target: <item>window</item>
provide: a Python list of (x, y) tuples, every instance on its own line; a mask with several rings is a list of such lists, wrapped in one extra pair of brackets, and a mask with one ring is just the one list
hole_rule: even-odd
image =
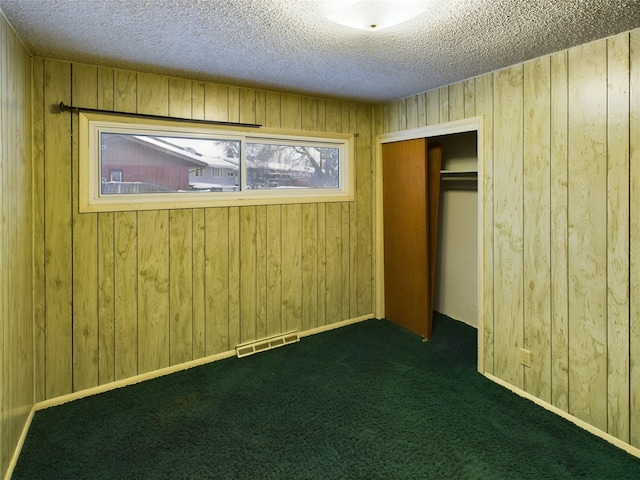
[(122, 176), (122, 170), (110, 170), (110, 182), (121, 182), (123, 181)]
[(84, 212), (263, 204), (353, 200), (353, 182), (351, 153), (352, 143), (349, 136), (333, 134), (287, 135), (279, 131), (221, 126), (212, 127), (171, 121), (147, 120), (142, 124), (132, 117), (80, 112), (80, 211)]

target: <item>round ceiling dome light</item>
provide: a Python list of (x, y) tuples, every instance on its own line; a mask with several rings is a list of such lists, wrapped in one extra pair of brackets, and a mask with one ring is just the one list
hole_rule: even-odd
[(426, 11), (428, 6), (428, 1), (412, 0), (323, 0), (319, 2), (324, 16), (334, 22), (344, 26), (370, 31), (376, 31), (408, 21)]

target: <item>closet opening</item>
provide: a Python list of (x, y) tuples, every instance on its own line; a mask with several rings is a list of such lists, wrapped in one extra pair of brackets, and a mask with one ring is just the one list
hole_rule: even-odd
[(433, 297), (430, 307), (433, 311), (432, 321), (433, 335), (438, 335), (438, 321), (443, 325), (451, 323), (450, 319), (469, 333), (469, 328), (475, 329), (477, 352), (477, 371), (484, 371), (483, 359), (482, 278), (482, 186), (483, 171), (482, 164), (483, 143), (482, 138), (482, 116), (459, 121), (379, 135), (377, 139), (377, 154), (376, 163), (377, 181), (376, 238), (376, 318), (385, 318), (385, 252), (390, 253), (385, 247), (385, 228), (383, 167), (389, 169), (388, 164), (384, 163), (383, 152), (389, 151), (385, 144), (425, 138), (428, 145), (437, 145), (441, 150), (435, 265), (435, 277), (432, 283)]
[(436, 258), (433, 308), (434, 312), (445, 315), (478, 329), (478, 194), (477, 181), (478, 175), (477, 132), (473, 131), (439, 136), (430, 138), (430, 142), (436, 142), (442, 147), (442, 167), (441, 171), (438, 231), (436, 246)]

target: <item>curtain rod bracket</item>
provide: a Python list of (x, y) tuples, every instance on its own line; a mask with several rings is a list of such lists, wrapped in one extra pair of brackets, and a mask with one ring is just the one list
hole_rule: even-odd
[(194, 119), (156, 115), (144, 114), (96, 109), (90, 108), (78, 107), (64, 104), (64, 102), (60, 102), (59, 105), (60, 112), (85, 112), (106, 114), (115, 115), (120, 115), (150, 119), (163, 120), (168, 120), (189, 123), (196, 123), (213, 125), (242, 127), (255, 128), (261, 128), (261, 124), (234, 122), (208, 120)]

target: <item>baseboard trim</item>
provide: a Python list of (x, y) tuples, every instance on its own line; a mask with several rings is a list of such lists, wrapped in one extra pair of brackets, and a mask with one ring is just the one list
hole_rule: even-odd
[(32, 406), (28, 416), (23, 427), (21, 435), (14, 450), (13, 456), (12, 456), (5, 475), (5, 480), (10, 480), (12, 476), (25, 441), (35, 413), (35, 406)]
[[(228, 351), (172, 366), (113, 382), (94, 387), (46, 400), (38, 402), (34, 405), (34, 410), (36, 411), (64, 404), (69, 402), (123, 387), (135, 384), (199, 366), (211, 363), (220, 360), (236, 356), (236, 349)], [(373, 314), (354, 318), (307, 330), (299, 333), (300, 338), (328, 331), (366, 320), (374, 318)]]
[(309, 336), (325, 332), (349, 325), (358, 323), (367, 320), (373, 319), (376, 317), (372, 314), (364, 315), (365, 316), (356, 317), (346, 320), (330, 324), (299, 332), (299, 336), (300, 338)]
[(82, 390), (50, 399), (38, 402), (34, 406), (36, 411), (60, 405), (76, 400), (135, 384), (199, 366), (223, 359), (235, 356), (235, 349), (172, 366), (168, 367), (116, 381)]
[(617, 447), (636, 457), (640, 458), (640, 449), (633, 446), (608, 433), (603, 431), (592, 425), (552, 405), (517, 387), (516, 387), (493, 375), (485, 372), (484, 376), (494, 382), (510, 390), (523, 398), (527, 399), (553, 413), (573, 423), (579, 427), (603, 439)]

